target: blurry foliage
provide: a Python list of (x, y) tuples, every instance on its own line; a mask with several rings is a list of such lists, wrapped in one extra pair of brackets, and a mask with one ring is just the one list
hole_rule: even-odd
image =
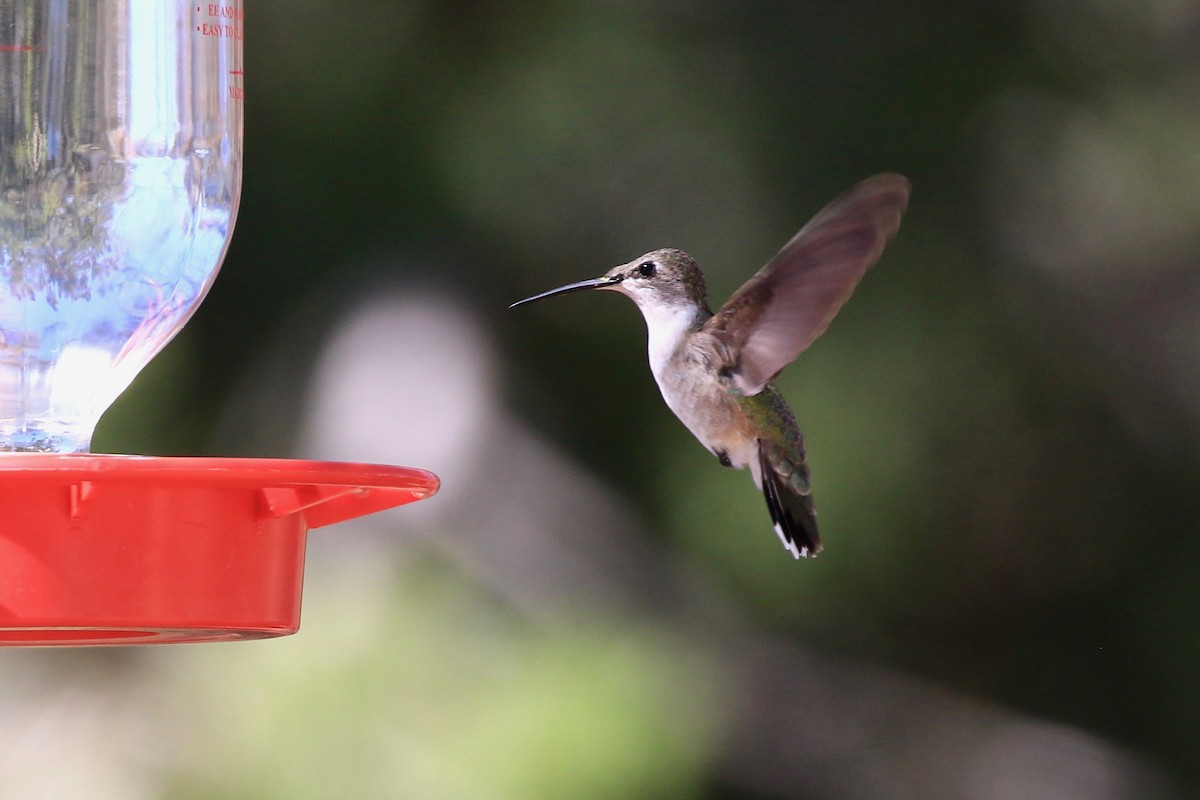
[(185, 767), (166, 796), (179, 799), (220, 797), (295, 798), (355, 797), (524, 798), (694, 797), (713, 726), (712, 676), (698, 656), (632, 628), (617, 629), (599, 618), (577, 618), (549, 628), (530, 626), (472, 588), (417, 561), (396, 575), (358, 571), (348, 595), (326, 594), (322, 609), (310, 610), (305, 636), (265, 644), (213, 649), (186, 659), (166, 656), (160, 665), (175, 670), (191, 691), (170, 701), (190, 723), (180, 733)]
[[(512, 358), (510, 398), (531, 420), (622, 489), (671, 543), (702, 563), (765, 623), (810, 644), (891, 665), (1037, 714), (1086, 727), (1155, 756), (1200, 787), (1192, 749), (1200, 712), (1200, 618), (1192, 611), (1200, 583), (1198, 320), (1171, 307), (1198, 302), (1200, 115), (1195, 8), (1183, 2), (890, 3), (864, 0), (847, 5), (693, 2), (649, 5), (548, 0), (532, 5), (254, 0), (247, 8), (247, 173), (237, 233), (218, 283), (193, 322), (107, 417), (96, 439), (108, 449), (202, 453), (215, 417), (276, 327), (313, 295), (347, 293), (369, 274), (357, 265), (381, 249), (435, 256), (443, 273), (395, 276), (451, 284), (492, 316)], [(858, 179), (883, 168), (908, 174), (916, 189), (900, 235), (829, 332), (780, 381), (808, 435), (816, 496), (829, 549), (818, 561), (794, 564), (781, 553), (748, 475), (722, 470), (663, 409), (644, 363), (642, 322), (614, 297), (574, 297), (501, 319), (507, 301), (590, 275), (658, 246), (682, 246), (707, 264), (713, 303), (718, 305), (825, 201)], [(516, 636), (509, 675), (497, 664), (470, 664), (478, 633), (438, 634), (449, 612), (430, 600), (419, 615), (396, 618), (394, 650), (367, 665), (332, 662), (304, 708), (330, 726), (346, 708), (370, 709), (380, 687), (395, 692), (389, 729), (343, 731), (346, 763), (414, 746), (473, 763), (510, 796), (689, 796), (701, 747), (658, 706), (679, 654), (601, 627)], [(289, 678), (287, 644), (271, 644), (272, 661), (214, 727), (261, 740), (280, 735), (296, 774), (270, 789), (257, 764), (238, 761), (238, 740), (216, 744), (208, 757), (234, 770), (237, 796), (319, 796), (322, 745), (289, 708), (272, 708), (271, 689)], [(466, 688), (438, 684), (439, 663), (465, 661), (476, 673)], [(553, 765), (567, 757), (596, 783), (567, 783)], [(144, 409), (171, 409), (172, 423), (137, 429)], [(572, 712), (596, 720), (594, 731), (558, 727)], [(519, 773), (509, 759), (544, 759), (544, 772)], [(239, 723), (247, 706), (261, 713), (262, 729)], [(426, 796), (480, 796), (468, 787)], [(214, 785), (176, 796), (219, 796)], [(407, 761), (391, 768), (418, 782)]]

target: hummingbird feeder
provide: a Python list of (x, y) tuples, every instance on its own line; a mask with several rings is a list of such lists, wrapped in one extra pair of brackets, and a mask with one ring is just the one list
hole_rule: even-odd
[(308, 530), (428, 497), (438, 490), (438, 479), (427, 471), (392, 466), (264, 459), (146, 457), (89, 453), (92, 434), (100, 415), (195, 312), (217, 273), (233, 230), (241, 184), (243, 119), (242, 2), (200, 3), (177, 0), (13, 0), (0, 7), (0, 645), (112, 645), (258, 638), (294, 634), (299, 625), (304, 554)]

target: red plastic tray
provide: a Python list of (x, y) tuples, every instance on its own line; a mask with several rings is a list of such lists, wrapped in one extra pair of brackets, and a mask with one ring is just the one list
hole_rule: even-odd
[(426, 498), (438, 491), (438, 477), (419, 469), (379, 465), (266, 459), (192, 458), (14, 453), (0, 455), (0, 645), (107, 645), (252, 639), (292, 634), (299, 628), (305, 544), (308, 530)]

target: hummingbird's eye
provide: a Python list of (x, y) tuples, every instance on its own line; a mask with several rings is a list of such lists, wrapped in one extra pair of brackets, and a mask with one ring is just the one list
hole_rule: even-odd
[(637, 266), (637, 272), (643, 277), (648, 278), (654, 276), (656, 269), (656, 264), (652, 261), (646, 261)]

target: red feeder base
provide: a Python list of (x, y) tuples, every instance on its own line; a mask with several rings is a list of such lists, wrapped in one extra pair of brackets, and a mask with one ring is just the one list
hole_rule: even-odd
[(308, 530), (422, 499), (435, 493), (440, 483), (434, 474), (418, 469), (373, 465), (265, 459), (165, 458), (103, 455), (5, 454), (0, 455), (0, 645), (117, 645), (255, 639), (293, 634), (299, 627), (305, 543)]

